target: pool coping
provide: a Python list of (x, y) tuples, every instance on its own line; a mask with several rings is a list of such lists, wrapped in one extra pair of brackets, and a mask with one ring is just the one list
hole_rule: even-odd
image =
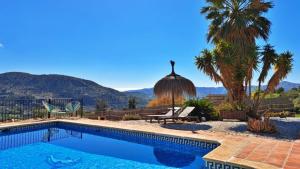
[(208, 137), (203, 138), (195, 137), (195, 135), (191, 135), (178, 133), (166, 133), (162, 131), (152, 131), (148, 129), (136, 128), (125, 126), (118, 126), (111, 124), (106, 124), (101, 121), (97, 120), (88, 120), (86, 119), (82, 120), (53, 119), (52, 120), (34, 121), (20, 123), (16, 122), (12, 123), (7, 123), (1, 126), (0, 125), (0, 129), (2, 129), (14, 127), (18, 127), (30, 125), (47, 123), (52, 122), (62, 122), (75, 124), (79, 124), (94, 127), (104, 127), (108, 128), (128, 131), (135, 132), (141, 132), (149, 134), (159, 135), (162, 136), (175, 137), (203, 142), (206, 142), (218, 144), (220, 145), (203, 157), (206, 162), (208, 169), (221, 168), (244, 169), (252, 168), (263, 169), (271, 169), (269, 168), (279, 169), (279, 167), (265, 163), (261, 162), (250, 161), (248, 160), (234, 157), (248, 142), (240, 143), (240, 140), (230, 140), (222, 138), (218, 138)]

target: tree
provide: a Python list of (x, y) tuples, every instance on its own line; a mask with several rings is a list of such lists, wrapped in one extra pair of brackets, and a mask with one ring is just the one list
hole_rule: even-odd
[(130, 97), (128, 101), (128, 108), (131, 109), (136, 109), (136, 103), (137, 105), (136, 101), (136, 98), (134, 97)]
[[(199, 69), (203, 70), (207, 74), (216, 82), (221, 82), (227, 90), (230, 98), (233, 102), (241, 103), (243, 100), (246, 93), (247, 87), (249, 87), (249, 93), (251, 93), (251, 82), (253, 75), (253, 70), (257, 69), (258, 61), (256, 51), (256, 39), (260, 38), (267, 40), (269, 35), (271, 22), (267, 18), (263, 17), (263, 14), (273, 7), (272, 3), (261, 0), (205, 0), (209, 5), (202, 8), (201, 13), (206, 14), (206, 18), (211, 21), (207, 37), (208, 42), (213, 42), (216, 46), (216, 50), (222, 53), (210, 52), (207, 50), (202, 51), (202, 56), (197, 57), (196, 63)], [(223, 62), (219, 59), (228, 59), (220, 65), (213, 62)], [(230, 51), (230, 56), (225, 52), (229, 49)], [(226, 48), (218, 49), (220, 45)]]
[[(244, 80), (243, 83), (237, 83), (235, 77), (232, 75), (239, 74), (239, 70), (236, 69), (234, 65), (235, 62), (234, 49), (231, 45), (225, 42), (220, 41), (212, 51), (206, 49), (202, 51), (202, 55), (196, 57), (196, 63), (197, 67), (210, 77), (210, 78), (216, 82), (221, 82), (228, 92), (229, 97), (232, 102), (236, 101), (240, 101), (241, 98), (238, 96), (245, 96), (245, 93), (239, 93), (243, 90), (236, 90), (238, 85), (238, 87), (244, 88), (247, 81), (247, 76), (244, 76)], [(293, 61), (291, 52), (288, 51), (280, 54), (277, 54), (271, 45), (268, 44), (263, 47), (261, 53), (257, 47), (256, 47), (251, 56), (252, 62), (256, 64), (256, 65), (252, 67), (251, 71), (255, 71), (259, 72), (258, 83), (258, 88), (255, 97), (255, 101), (254, 106), (256, 107), (254, 111), (255, 113), (261, 99), (260, 95), (264, 96), (268, 93), (273, 92), (278, 84), (282, 80), (291, 72), (292, 68), (292, 63)], [(266, 89), (263, 91), (261, 88), (261, 84), (265, 82), (267, 79), (269, 72), (274, 66), (274, 70), (273, 74), (269, 80)], [(262, 64), (261, 71), (257, 67), (258, 62)]]
[[(257, 112), (258, 107), (260, 103), (261, 97), (261, 93), (262, 93), (262, 97), (271, 92), (275, 91), (276, 88), (280, 82), (282, 80), (292, 71), (293, 63), (293, 55), (292, 53), (288, 51), (280, 54), (277, 54), (271, 45), (268, 45), (264, 46), (263, 50), (260, 54), (260, 61), (262, 64), (262, 68), (259, 75), (258, 82), (259, 83), (258, 87), (258, 91), (262, 91), (258, 94), (254, 95), (254, 105), (250, 113), (253, 117), (259, 118), (263, 115)], [(263, 92), (260, 85), (264, 82), (265, 82), (266, 78), (267, 78), (268, 74), (272, 67), (274, 67), (274, 71), (271, 77), (268, 81), (266, 89)], [(280, 91), (284, 91), (284, 88), (283, 90)]]
[(281, 87), (277, 89), (276, 92), (276, 93), (280, 94), (284, 92), (285, 91), (283, 87)]
[(105, 100), (101, 99), (97, 99), (96, 102), (96, 111), (99, 112), (105, 111), (108, 106), (108, 105)]
[(256, 69), (258, 62), (257, 48), (255, 47), (252, 52), (249, 56), (249, 60), (251, 59), (252, 65), (250, 69), (246, 71), (251, 71), (251, 78), (247, 78), (246, 74), (243, 73), (242, 67), (247, 67), (248, 62), (241, 63), (237, 64), (236, 61), (237, 61), (236, 57), (235, 48), (230, 44), (224, 41), (219, 41), (215, 46), (215, 48), (211, 51), (207, 49), (203, 50), (200, 55), (196, 57), (196, 61), (195, 63), (198, 69), (202, 71), (206, 74), (213, 80), (217, 83), (222, 83), (227, 90), (228, 95), (231, 102), (243, 103), (242, 102), (246, 94), (246, 90), (247, 86), (246, 85), (252, 78), (252, 71)]

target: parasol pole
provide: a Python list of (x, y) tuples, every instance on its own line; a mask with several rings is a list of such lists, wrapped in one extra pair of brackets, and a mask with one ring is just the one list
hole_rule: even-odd
[(174, 117), (175, 113), (175, 101), (173, 87), (172, 89), (172, 114)]
[[(172, 114), (174, 117), (175, 113), (175, 102), (174, 93), (174, 89), (172, 85)], [(172, 73), (171, 73), (174, 77), (175, 81), (176, 79), (176, 77), (174, 69), (175, 62), (171, 60), (170, 62), (172, 67)]]

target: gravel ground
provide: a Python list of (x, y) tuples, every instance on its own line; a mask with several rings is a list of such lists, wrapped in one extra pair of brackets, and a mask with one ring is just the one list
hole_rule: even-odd
[(232, 134), (249, 135), (247, 136), (265, 137), (286, 140), (293, 140), (300, 139), (300, 118), (273, 118), (271, 119), (274, 124), (275, 124), (277, 131), (277, 133), (271, 134), (265, 134), (253, 133), (247, 130), (247, 126), (246, 122), (226, 121), (211, 121), (198, 123), (169, 123), (165, 125), (161, 124), (160, 125), (156, 123), (149, 123), (141, 120), (139, 121), (121, 121), (121, 123), (127, 124), (150, 125), (155, 125), (158, 127), (162, 127), (177, 130), (195, 131), (200, 130), (212, 131), (220, 132), (224, 132)]
[(253, 133), (247, 130), (247, 126), (246, 122), (224, 121), (214, 121), (202, 122), (198, 124), (192, 123), (177, 124), (173, 124), (171, 123), (166, 125), (162, 125), (162, 127), (179, 130), (205, 130), (210, 131), (225, 132), (235, 134), (249, 135), (253, 136), (264, 137), (269, 137), (278, 139), (289, 140), (293, 140), (300, 139), (300, 118), (288, 118), (284, 119), (280, 118), (272, 118), (271, 120), (276, 127), (277, 131), (276, 133), (272, 134), (263, 134)]

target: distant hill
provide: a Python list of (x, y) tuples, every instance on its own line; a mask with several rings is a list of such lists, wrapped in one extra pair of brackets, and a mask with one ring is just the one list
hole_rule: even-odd
[(281, 87), (285, 89), (285, 91), (291, 90), (292, 88), (296, 88), (300, 87), (300, 84), (299, 83), (295, 83), (286, 81), (282, 81), (282, 83), (281, 81), (277, 88), (280, 88)]
[(209, 94), (225, 94), (227, 93), (225, 88), (223, 87), (197, 87), (196, 90), (197, 94), (198, 95), (196, 96), (201, 98), (207, 96)]
[(149, 98), (153, 98), (154, 96), (153, 88), (143, 88), (145, 89), (141, 89), (133, 90), (125, 91), (125, 93), (136, 95), (139, 95), (144, 96)]
[[(201, 98), (206, 96), (209, 94), (225, 94), (227, 93), (225, 88), (223, 87), (196, 87), (197, 97)], [(129, 93), (133, 95), (142, 94), (142, 95), (146, 95), (150, 98), (152, 98), (154, 97), (153, 88), (147, 88), (143, 89), (137, 90), (131, 90), (126, 92)], [(285, 90), (286, 91), (287, 91), (293, 88), (297, 88), (300, 87), (300, 84), (296, 83), (294, 83), (286, 81), (281, 81), (277, 88), (283, 87)], [(257, 87), (255, 86), (253, 86), (252, 88), (253, 92)], [(267, 86), (262, 86), (262, 88), (265, 88)]]
[(110, 88), (104, 87), (92, 81), (68, 76), (52, 74), (48, 75), (34, 75), (26, 73), (16, 72), (11, 72), (7, 73), (0, 74), (0, 97), (21, 98), (83, 98), (85, 106), (94, 107), (95, 105), (96, 99), (104, 99), (111, 107), (120, 108), (127, 107), (128, 101), (130, 94), (123, 93), (116, 90)]

